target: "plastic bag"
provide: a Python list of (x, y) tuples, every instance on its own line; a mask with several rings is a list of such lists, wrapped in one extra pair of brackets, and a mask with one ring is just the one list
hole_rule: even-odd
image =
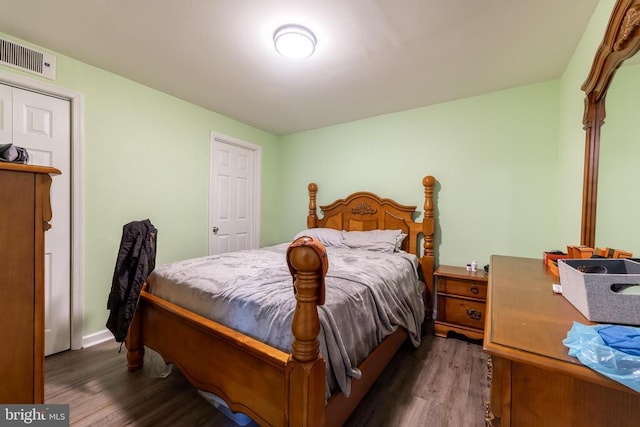
[(155, 351), (145, 346), (144, 359), (144, 366), (149, 368), (149, 376), (152, 378), (165, 378), (171, 374), (173, 365), (165, 363), (165, 362), (161, 355)]
[(640, 356), (636, 356), (620, 351), (608, 346), (599, 334), (598, 329), (609, 325), (597, 325), (589, 326), (574, 322), (563, 344), (569, 348), (569, 355), (577, 358), (584, 365), (640, 393)]

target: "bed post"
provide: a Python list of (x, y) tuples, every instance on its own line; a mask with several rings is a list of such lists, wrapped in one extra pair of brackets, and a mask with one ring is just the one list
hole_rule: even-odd
[[(127, 367), (129, 372), (133, 372), (142, 368), (144, 360), (144, 347), (142, 343), (141, 316), (140, 309), (138, 307), (129, 326), (128, 334), (125, 339), (125, 345), (127, 349)], [(146, 282), (143, 287), (146, 291)], [(139, 301), (139, 305), (143, 302)]]
[(287, 254), (288, 262), (294, 276), (295, 296), (297, 301), (292, 324), (293, 341), (292, 346), (292, 353), (289, 360), (289, 426), (314, 427), (324, 426), (325, 386), (325, 364), (319, 352), (319, 343), (318, 336), (320, 329), (317, 304), (324, 301), (322, 262), (318, 253), (311, 247), (307, 245), (291, 247)]
[(313, 183), (308, 184), (309, 200), (309, 212), (307, 218), (307, 228), (316, 228), (317, 226), (316, 200), (317, 188), (318, 190), (317, 184)]
[(424, 240), (423, 245), (423, 255), (421, 259), (421, 263), (423, 278), (427, 287), (427, 296), (425, 317), (425, 321), (431, 321), (433, 314), (434, 280), (433, 276), (435, 260), (434, 241), (435, 228), (434, 211), (434, 202), (433, 198), (434, 188), (436, 180), (433, 176), (425, 176), (422, 181), (424, 188), (425, 199), (424, 202), (424, 215), (422, 224)]

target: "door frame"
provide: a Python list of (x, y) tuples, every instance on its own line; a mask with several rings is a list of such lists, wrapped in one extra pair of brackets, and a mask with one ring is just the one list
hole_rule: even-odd
[(253, 181), (254, 194), (253, 221), (253, 227), (254, 233), (250, 242), (251, 248), (257, 248), (260, 246), (261, 204), (261, 169), (262, 147), (258, 145), (251, 143), (232, 137), (213, 131), (211, 131), (210, 136), (209, 167), (209, 191), (207, 229), (207, 253), (209, 252), (212, 226), (210, 209), (213, 198), (213, 187), (211, 184), (215, 169), (214, 155), (215, 151), (214, 148), (216, 144), (221, 143), (232, 145), (254, 152)]
[(84, 97), (82, 93), (24, 76), (0, 70), (0, 82), (23, 89), (67, 100), (70, 102), (71, 172), (71, 202), (70, 211), (71, 219), (70, 258), (71, 266), (70, 301), (71, 349), (75, 350), (83, 348), (83, 284), (83, 208), (84, 200), (82, 151), (84, 143)]

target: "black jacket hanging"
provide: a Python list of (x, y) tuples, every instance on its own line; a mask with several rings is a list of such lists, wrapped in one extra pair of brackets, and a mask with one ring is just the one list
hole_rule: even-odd
[(122, 342), (126, 337), (130, 323), (136, 310), (141, 289), (144, 282), (155, 267), (155, 261), (157, 237), (157, 230), (148, 219), (140, 221), (133, 221), (123, 226), (123, 232), (115, 266), (107, 307), (110, 311), (106, 326), (114, 335), (116, 341)]

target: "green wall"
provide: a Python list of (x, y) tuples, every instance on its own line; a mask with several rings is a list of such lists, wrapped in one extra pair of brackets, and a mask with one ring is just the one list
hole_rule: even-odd
[[(161, 263), (179, 259), (206, 255), (208, 231), (209, 132), (214, 131), (262, 146), (262, 212), (261, 243), (268, 244), (276, 242), (277, 231), (273, 226), (278, 217), (277, 205), (271, 202), (272, 196), (277, 194), (278, 144), (275, 136), (116, 75), (80, 62), (55, 52), (57, 59), (57, 78), (55, 82), (44, 79), (39, 80), (84, 93), (84, 276), (83, 280), (84, 308), (83, 336), (103, 330), (107, 316), (106, 303), (123, 225), (133, 220), (149, 218), (159, 231), (157, 261)], [(36, 79), (33, 75), (21, 73), (11, 68), (0, 66), (2, 70)], [(4, 34), (5, 38), (21, 41)]]
[(539, 257), (553, 239), (555, 217), (553, 203), (549, 203), (557, 173), (557, 152), (559, 85), (556, 80), (442, 104), (367, 119), (282, 137), (282, 191), (291, 196), (282, 201), (284, 218), (282, 240), (290, 238), (305, 225), (307, 203), (306, 183), (313, 181), (319, 185), (318, 203), (328, 203), (353, 191), (368, 190), (407, 204), (423, 205), (422, 176), (433, 175), (437, 180), (437, 252), (439, 263), (461, 265), (476, 260), (482, 265), (489, 262), (490, 254), (504, 254)]

